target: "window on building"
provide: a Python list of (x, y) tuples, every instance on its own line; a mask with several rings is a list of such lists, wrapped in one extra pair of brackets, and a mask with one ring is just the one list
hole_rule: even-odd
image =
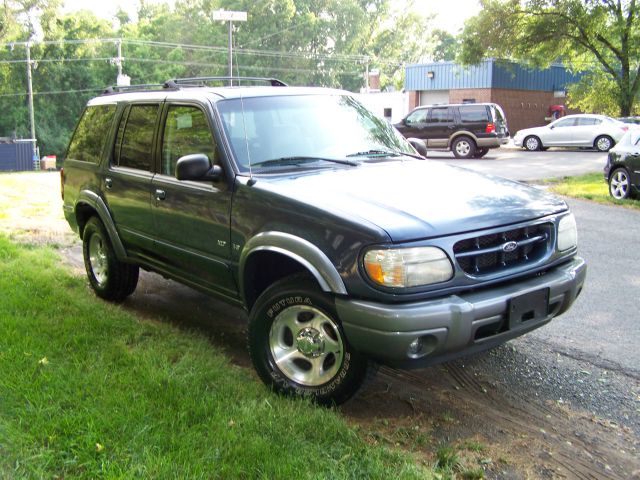
[(113, 120), (116, 109), (116, 105), (100, 105), (96, 106), (91, 106), (86, 109), (81, 118), (69, 146), (67, 158), (77, 160), (94, 163), (99, 163), (100, 159), (111, 123)]

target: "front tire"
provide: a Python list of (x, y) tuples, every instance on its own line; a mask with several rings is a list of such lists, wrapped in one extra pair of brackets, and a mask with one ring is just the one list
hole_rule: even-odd
[(539, 138), (535, 136), (530, 136), (524, 139), (524, 145), (527, 151), (537, 151), (542, 149), (542, 144)]
[(612, 197), (618, 200), (623, 200), (631, 197), (631, 186), (628, 172), (623, 168), (618, 168), (612, 172), (609, 178), (609, 192)]
[(476, 151), (476, 144), (470, 137), (462, 136), (455, 139), (452, 145), (452, 150), (456, 158), (463, 159), (468, 159), (473, 157)]
[(355, 393), (365, 379), (368, 360), (352, 349), (348, 343), (337, 316), (332, 298), (319, 290), (315, 283), (306, 277), (294, 276), (276, 282), (262, 293), (251, 310), (249, 319), (248, 348), (254, 366), (261, 380), (276, 392), (288, 395), (309, 397), (321, 405), (342, 404)]
[(118, 260), (112, 247), (110, 239), (102, 222), (95, 216), (90, 218), (84, 228), (83, 235), (83, 254), (86, 272), (91, 286), (97, 296), (110, 301), (121, 301), (134, 292), (137, 285), (139, 274), (139, 268), (134, 265), (127, 264)]
[(594, 142), (594, 146), (598, 151), (603, 152), (607, 152), (614, 146), (614, 142), (611, 137), (604, 135), (600, 135), (602, 136), (597, 137)]

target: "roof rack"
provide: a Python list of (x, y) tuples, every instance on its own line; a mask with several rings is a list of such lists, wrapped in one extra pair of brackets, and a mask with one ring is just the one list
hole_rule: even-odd
[(164, 87), (165, 88), (196, 87), (206, 86), (207, 82), (221, 81), (242, 83), (243, 82), (264, 82), (275, 87), (285, 87), (289, 85), (275, 78), (257, 77), (225, 76), (213, 76), (211, 77), (202, 77), (182, 78), (172, 79), (165, 82)]
[(109, 86), (103, 90), (102, 94), (105, 95), (116, 93), (131, 91), (148, 90), (158, 90), (164, 88), (166, 88), (164, 84), (140, 84), (136, 85), (120, 86), (115, 85)]

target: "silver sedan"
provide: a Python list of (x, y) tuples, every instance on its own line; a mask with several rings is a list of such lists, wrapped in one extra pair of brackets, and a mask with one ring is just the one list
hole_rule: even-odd
[(603, 152), (609, 151), (620, 139), (629, 128), (629, 125), (603, 115), (585, 114), (577, 114), (563, 117), (545, 126), (524, 129), (517, 132), (513, 138), (514, 144), (530, 151), (542, 150), (553, 146), (572, 147), (581, 147), (594, 148)]

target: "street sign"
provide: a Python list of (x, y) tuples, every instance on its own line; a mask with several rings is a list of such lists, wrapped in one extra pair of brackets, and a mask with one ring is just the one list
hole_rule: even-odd
[(247, 12), (239, 11), (234, 11), (219, 10), (212, 12), (212, 20), (231, 21), (247, 21)]

